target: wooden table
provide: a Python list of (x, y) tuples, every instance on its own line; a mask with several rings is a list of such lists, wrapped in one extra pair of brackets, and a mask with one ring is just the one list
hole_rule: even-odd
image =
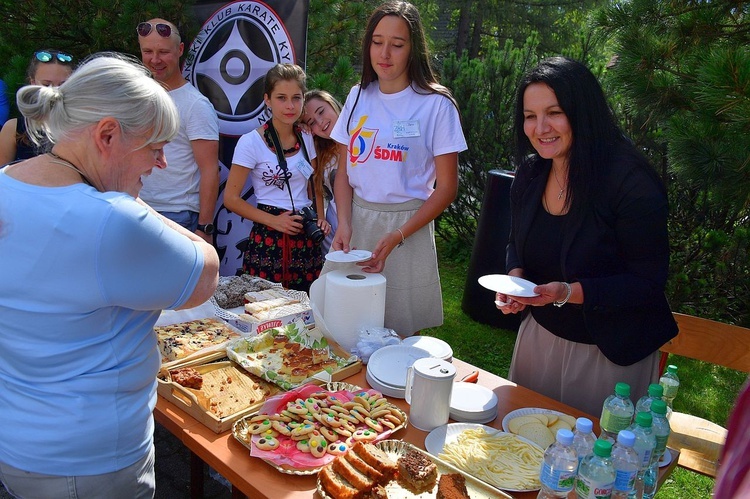
[[(217, 434), (159, 395), (154, 414), (155, 419), (179, 439), (193, 454), (193, 489), (196, 496), (202, 488), (202, 461), (208, 464), (232, 483), (234, 496), (246, 495), (251, 498), (311, 499), (316, 488), (316, 476), (295, 476), (281, 473), (260, 459), (250, 457), (249, 451), (232, 436), (231, 431)], [(479, 370), (478, 384), (492, 389), (498, 398), (498, 417), (486, 425), (501, 429), (503, 416), (513, 410), (530, 407), (537, 407), (555, 410), (577, 417), (584, 416), (593, 420), (595, 433), (599, 433), (598, 418), (587, 415), (566, 405), (525, 388), (518, 386), (507, 380), (454, 358), (453, 363), (457, 370), (456, 379), (460, 379), (475, 370)], [(406, 429), (398, 431), (394, 437), (404, 440), (424, 449), (424, 440), (427, 433), (408, 425)], [(672, 463), (660, 469), (659, 487), (676, 466), (678, 452), (668, 448), (672, 455)], [(368, 387), (364, 370), (344, 380), (360, 387)], [(409, 405), (403, 399), (389, 399), (396, 405), (408, 412)], [(536, 492), (524, 493), (513, 493), (514, 497), (523, 499), (536, 497)], [(200, 476), (195, 472), (200, 464)]]

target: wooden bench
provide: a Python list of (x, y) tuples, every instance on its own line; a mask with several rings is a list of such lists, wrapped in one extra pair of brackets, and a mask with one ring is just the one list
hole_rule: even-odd
[[(660, 348), (662, 354), (660, 372), (664, 372), (668, 353), (678, 355), (745, 372), (750, 372), (750, 329), (683, 314), (673, 313), (679, 328), (679, 334)], [(671, 433), (667, 446), (680, 450), (678, 465), (707, 476), (716, 477), (717, 463), (727, 434), (726, 428), (707, 420), (683, 413), (673, 412), (670, 418)]]

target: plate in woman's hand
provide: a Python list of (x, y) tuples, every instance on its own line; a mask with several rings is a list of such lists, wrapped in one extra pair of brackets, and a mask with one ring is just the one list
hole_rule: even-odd
[(538, 285), (534, 283), (519, 277), (500, 274), (492, 274), (480, 277), (478, 281), (480, 285), (490, 290), (511, 296), (528, 297), (534, 297), (539, 295), (532, 290)]

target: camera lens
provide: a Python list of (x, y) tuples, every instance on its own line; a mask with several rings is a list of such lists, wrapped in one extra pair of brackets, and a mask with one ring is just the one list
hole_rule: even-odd
[(325, 238), (325, 234), (323, 232), (317, 225), (317, 215), (314, 210), (309, 207), (305, 207), (300, 210), (299, 213), (302, 217), (302, 222), (305, 234), (317, 244), (321, 242)]

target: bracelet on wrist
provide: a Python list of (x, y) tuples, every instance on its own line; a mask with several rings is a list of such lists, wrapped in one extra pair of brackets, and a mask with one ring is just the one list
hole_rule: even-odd
[(562, 282), (562, 283), (566, 289), (566, 295), (564, 299), (559, 301), (555, 301), (553, 302), (554, 306), (559, 307), (561, 307), (566, 304), (569, 300), (572, 294), (572, 288), (570, 284), (566, 282)]
[(404, 245), (405, 241), (405, 237), (401, 229), (399, 228), (395, 229), (397, 230), (401, 237), (401, 241), (402, 242), (398, 243), (397, 247), (401, 247)]

